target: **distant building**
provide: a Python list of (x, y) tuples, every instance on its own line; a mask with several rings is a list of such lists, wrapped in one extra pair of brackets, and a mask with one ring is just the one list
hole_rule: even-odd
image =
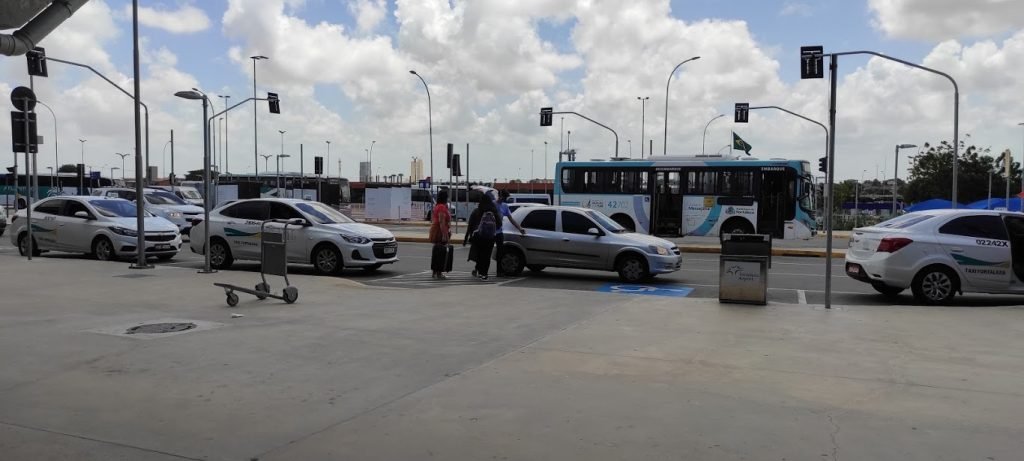
[(370, 162), (359, 162), (359, 175), (360, 181), (365, 182), (371, 182), (372, 178), (371, 179), (372, 171)]
[(423, 162), (421, 158), (417, 157), (413, 157), (410, 164), (410, 172), (409, 176), (410, 182), (417, 182), (422, 179), (425, 179), (423, 175)]

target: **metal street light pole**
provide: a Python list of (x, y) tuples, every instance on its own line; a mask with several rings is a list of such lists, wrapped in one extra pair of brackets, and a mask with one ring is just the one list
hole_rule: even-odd
[(700, 59), (700, 56), (696, 56), (678, 63), (669, 75), (666, 85), (665, 105), (664, 124), (663, 155), (667, 155), (667, 141), (668, 119), (669, 88), (673, 76), (678, 69), (684, 64), (688, 62)]
[(203, 184), (204, 186), (203, 194), (204, 198), (204, 244), (203, 248), (204, 258), (204, 269), (198, 272), (206, 274), (217, 272), (211, 269), (210, 248), (210, 218), (209, 213), (212, 207), (211, 199), (213, 194), (210, 178), (211, 161), (210, 156), (208, 108), (210, 104), (209, 100), (206, 94), (194, 88), (190, 91), (180, 91), (175, 93), (175, 96), (185, 99), (194, 100), (201, 100), (203, 104), (204, 152)]
[[(269, 158), (274, 156), (271, 154), (263, 154), (259, 155), (262, 156), (265, 160), (265, 172), (269, 172)], [(257, 175), (258, 177), (258, 173), (257, 171)]]
[[(54, 171), (56, 172), (60, 167), (58, 155), (58, 148), (57, 144), (58, 140), (57, 119), (53, 110), (46, 104), (41, 101), (35, 101), (40, 105), (46, 108), (51, 114), (53, 118), (54, 122), (54, 153), (55, 157)], [(56, 184), (51, 184), (51, 187), (55, 185)]]
[(627, 139), (627, 142), (629, 150), (629, 155), (631, 159), (632, 157), (631, 140), (632, 139)]
[(280, 173), (280, 158), (288, 158), (284, 156), (284, 134), (288, 131), (284, 130), (277, 130), (280, 134), (281, 138), (281, 150), (277, 160), (277, 176), (278, 196), (280, 197), (281, 180)]
[(544, 152), (544, 190), (546, 194), (548, 190), (547, 182), (548, 174), (548, 141), (544, 141), (544, 147), (545, 145)]
[(710, 124), (716, 120), (725, 116), (725, 114), (720, 114), (708, 121), (706, 125), (703, 133), (702, 142), (702, 156), (705, 156), (706, 136)]
[[(85, 139), (79, 139), (81, 146), (81, 164), (83, 165), (85, 164), (84, 157), (84, 144), (88, 141)], [(84, 180), (84, 173), (80, 179), (79, 195), (85, 195)]]
[(641, 148), (641, 159), (645, 158), (644, 157), (643, 152), (643, 148), (645, 136), (644, 127), (645, 129), (645, 112), (646, 102), (651, 98), (647, 97), (639, 97), (638, 95), (637, 100), (641, 101), (642, 105), (642, 111), (641, 134), (640, 144)]
[[(222, 137), (224, 145), (223, 151), (224, 153), (224, 173), (228, 172), (228, 120), (228, 116), (226, 112), (223, 119), (224, 121), (224, 132)], [(218, 95), (218, 97), (222, 99), (224, 103), (225, 110), (227, 109), (228, 103), (229, 98), (230, 100), (231, 95)]]
[(429, 89), (429, 87), (421, 75), (414, 70), (409, 70), (410, 73), (417, 76), (423, 84), (427, 93), (428, 103), (428, 124), (430, 148), (430, 167), (431, 185), (434, 180), (434, 171), (433, 169), (434, 165), (432, 145), (432, 116), (431, 99)]
[[(1024, 197), (1024, 173), (1022, 173), (1021, 190), (1022, 197)], [(1022, 136), (1022, 155), (1024, 155), (1024, 136)], [(1020, 126), (1024, 127), (1024, 122), (1022, 122), (1017, 124)], [(1024, 161), (1022, 161), (1022, 166), (1024, 166)]]
[(898, 167), (898, 161), (900, 149), (914, 148), (918, 146), (911, 144), (898, 144), (895, 148), (894, 175), (892, 190), (892, 208), (891, 215), (895, 217), (897, 209), (897, 199)]
[[(161, 170), (165, 172), (165, 174), (168, 174), (168, 178), (170, 179), (170, 175), (171, 174), (167, 173), (166, 166), (166, 151), (168, 146), (171, 145), (172, 141), (168, 140), (165, 144), (162, 150), (162, 159)], [(122, 169), (122, 173), (124, 174), (123, 171)]]
[(258, 155), (257, 151), (258, 147), (258, 141), (257, 102), (256, 103), (257, 96), (256, 63), (260, 60), (270, 59), (268, 57), (260, 55), (256, 55), (249, 58), (253, 60), (253, 83), (254, 115), (253, 113), (254, 121), (254, 169), (258, 169)]
[(374, 140), (373, 140), (368, 150), (367, 151), (367, 156), (368, 168), (371, 168), (371, 172), (372, 170), (372, 151), (376, 141)]
[(330, 147), (331, 141), (327, 140), (325, 142), (327, 146), (327, 161), (326, 161), (324, 170), (325, 178), (328, 179), (328, 185), (329, 183), (329, 172), (331, 164), (330, 159)]
[[(132, 154), (122, 153), (116, 153), (114, 154), (120, 157), (122, 161), (122, 165), (121, 169), (122, 173), (122, 180), (126, 179), (125, 178), (125, 159), (126, 157), (131, 155)], [(111, 176), (111, 179), (113, 179), (113, 176)], [(166, 143), (165, 146), (166, 148)]]

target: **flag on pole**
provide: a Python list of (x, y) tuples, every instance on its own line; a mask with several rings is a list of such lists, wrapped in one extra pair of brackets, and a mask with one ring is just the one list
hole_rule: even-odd
[(733, 131), (733, 149), (742, 150), (749, 156), (752, 146), (746, 142), (741, 138)]

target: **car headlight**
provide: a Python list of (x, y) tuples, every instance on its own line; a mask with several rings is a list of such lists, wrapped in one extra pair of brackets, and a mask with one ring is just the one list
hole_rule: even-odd
[(135, 230), (117, 226), (114, 226), (109, 229), (116, 234), (131, 237), (137, 237), (138, 235), (137, 231)]
[(649, 249), (651, 253), (660, 255), (665, 256), (669, 254), (669, 250), (663, 247), (658, 246), (654, 245), (650, 245)]
[(360, 244), (366, 244), (371, 242), (370, 239), (362, 236), (358, 236), (341, 234), (341, 236), (345, 241), (349, 243)]
[(174, 219), (180, 218), (183, 216), (181, 212), (172, 211), (167, 214), (169, 218), (176, 218)]

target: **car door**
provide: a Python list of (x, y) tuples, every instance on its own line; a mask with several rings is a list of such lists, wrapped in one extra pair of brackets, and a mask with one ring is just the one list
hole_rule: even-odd
[(267, 218), (269, 214), (269, 202), (262, 200), (251, 200), (236, 203), (220, 213), (228, 218), (222, 222), (222, 232), (229, 245), (234, 256), (241, 259), (256, 260), (260, 258), (260, 237), (261, 225)]
[(64, 246), (61, 237), (59, 217), (65, 205), (65, 199), (50, 199), (41, 202), (34, 207), (31, 222), (34, 240), (40, 249), (64, 250)]
[[(87, 253), (92, 251), (91, 247), (93, 231), (95, 224), (95, 215), (85, 204), (78, 200), (74, 199), (68, 199), (62, 213), (58, 218), (61, 237), (60, 237), (66, 247), (70, 251), (81, 252)], [(82, 212), (86, 213), (86, 218), (76, 216), (77, 212)]]
[(938, 228), (939, 240), (949, 255), (955, 262), (962, 275), (969, 284), (981, 290), (1005, 290), (1009, 286), (1012, 261), (1007, 232), (1002, 220), (998, 215), (959, 215)]
[[(288, 226), (287, 246), (288, 258), (290, 262), (308, 263), (310, 259), (308, 253), (308, 243), (310, 239), (308, 234), (312, 231), (312, 227), (293, 225)], [(304, 216), (290, 204), (279, 202), (269, 202), (270, 206), (270, 219), (281, 220), (301, 219), (306, 220)], [(277, 224), (268, 224), (268, 227), (280, 228), (283, 225)]]
[(533, 265), (557, 266), (563, 264), (558, 252), (561, 242), (556, 231), (556, 211), (552, 209), (538, 209), (529, 211), (520, 224), (526, 232), (525, 236), (514, 232), (505, 234), (506, 242), (511, 241), (517, 242), (525, 248), (527, 263)]
[[(603, 231), (595, 222), (581, 213), (564, 209), (561, 213), (560, 228), (560, 238), (564, 261), (570, 266), (587, 269), (603, 269), (607, 251), (602, 240)], [(588, 233), (592, 229), (598, 230), (599, 234), (595, 235)]]

